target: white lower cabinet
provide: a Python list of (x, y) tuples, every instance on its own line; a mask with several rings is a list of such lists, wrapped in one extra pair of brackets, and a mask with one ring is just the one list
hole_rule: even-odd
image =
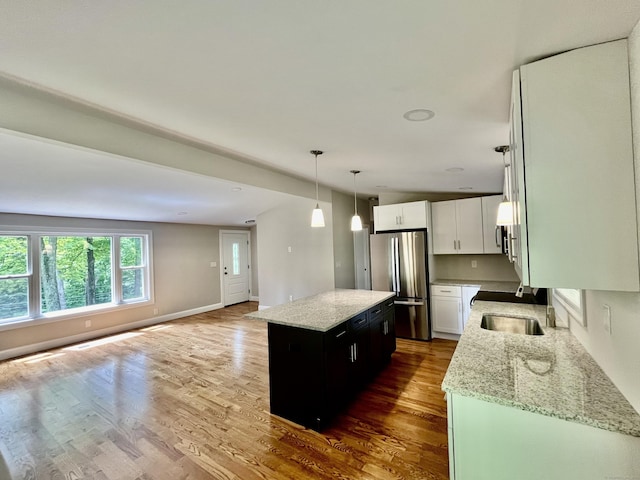
[(440, 332), (458, 334), (462, 334), (462, 300), (458, 297), (445, 297), (433, 296), (432, 301), (433, 313), (434, 317), (433, 326), (434, 330)]
[(436, 332), (448, 333), (460, 335), (463, 331), (470, 314), (470, 302), (472, 297), (476, 295), (480, 288), (479, 286), (461, 286), (439, 285), (435, 284), (431, 286), (431, 300), (432, 310), (433, 330)]
[(455, 394), (447, 393), (450, 475), (450, 480), (577, 480), (632, 479), (640, 478), (640, 438), (551, 417)]

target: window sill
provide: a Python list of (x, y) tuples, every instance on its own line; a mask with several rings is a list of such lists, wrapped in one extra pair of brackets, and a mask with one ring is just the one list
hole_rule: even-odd
[(0, 323), (0, 332), (16, 329), (26, 328), (63, 321), (67, 321), (90, 316), (96, 316), (133, 308), (139, 308), (154, 305), (154, 300), (144, 300), (119, 304), (106, 304), (98, 306), (88, 307), (71, 312), (67, 311), (53, 312), (34, 318), (26, 318)]

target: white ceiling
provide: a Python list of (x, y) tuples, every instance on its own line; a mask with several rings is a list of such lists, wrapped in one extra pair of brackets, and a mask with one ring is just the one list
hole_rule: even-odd
[[(402, 1), (342, 0), (260, 0), (159, 2), (155, 0), (92, 2), (81, 0), (23, 2), (0, 0), (0, 72), (156, 125), (305, 178), (313, 178), (313, 158), (307, 151), (318, 148), (326, 151), (319, 161), (320, 182), (348, 192), (352, 187), (351, 169), (359, 169), (358, 184), (360, 192), (372, 196), (384, 191), (431, 192), (455, 192), (461, 187), (472, 187), (475, 192), (500, 192), (502, 187), (502, 158), (492, 148), (508, 142), (508, 111), (511, 71), (520, 64), (565, 50), (627, 36), (640, 17), (639, 0), (406, 0)], [(413, 108), (429, 108), (437, 114), (428, 122), (407, 122), (401, 115)], [(43, 186), (29, 176), (19, 178), (25, 192)], [(169, 182), (162, 191), (172, 198), (186, 193), (176, 190), (180, 182)], [(71, 191), (54, 192), (62, 204)], [(92, 180), (77, 171), (79, 186)], [(445, 171), (451, 167), (465, 168), (460, 174)]]
[(230, 182), (69, 145), (0, 131), (0, 146), (2, 170), (10, 175), (0, 175), (0, 211), (42, 215), (184, 223), (226, 225), (246, 225), (246, 220), (255, 220), (255, 216), (292, 198), (285, 194)]

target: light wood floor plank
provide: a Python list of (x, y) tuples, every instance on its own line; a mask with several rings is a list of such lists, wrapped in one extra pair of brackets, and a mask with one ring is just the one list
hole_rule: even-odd
[(264, 323), (243, 318), (243, 314), (256, 309), (258, 304), (250, 302), (131, 332), (137, 335), (113, 336), (114, 342), (92, 346), (91, 342), (48, 352), (49, 356), (34, 356), (0, 362), (0, 454), (11, 474), (10, 479), (176, 480), (181, 479), (211, 480), (347, 479), (352, 480), (420, 479), (447, 480), (448, 476), (446, 407), (440, 385), (456, 344), (442, 339), (427, 343), (400, 339), (391, 363), (322, 434), (269, 414), (267, 330)]

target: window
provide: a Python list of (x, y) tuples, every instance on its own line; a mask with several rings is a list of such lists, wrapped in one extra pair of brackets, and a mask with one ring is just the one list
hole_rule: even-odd
[(46, 313), (108, 303), (112, 303), (112, 272), (111, 251), (112, 239), (108, 237), (60, 236), (40, 236), (40, 256), (41, 312)]
[(121, 280), (122, 298), (125, 300), (131, 300), (144, 298), (145, 294), (144, 273), (146, 266), (144, 250), (144, 238), (139, 236), (134, 237), (120, 237), (120, 260)]
[(149, 258), (149, 232), (132, 234), (106, 234), (102, 232), (65, 233), (57, 232), (26, 232), (18, 234), (14, 232), (0, 232), (0, 324), (16, 323), (25, 321), (81, 314), (98, 309), (111, 308), (121, 308), (127, 305), (151, 301), (152, 294)]
[(584, 311), (584, 298), (582, 290), (574, 289), (557, 288), (552, 290), (555, 298), (566, 310), (568, 314), (584, 326), (586, 326)]
[(13, 318), (29, 317), (29, 281), (31, 276), (29, 269), (28, 236), (20, 236), (0, 235), (0, 321)]

